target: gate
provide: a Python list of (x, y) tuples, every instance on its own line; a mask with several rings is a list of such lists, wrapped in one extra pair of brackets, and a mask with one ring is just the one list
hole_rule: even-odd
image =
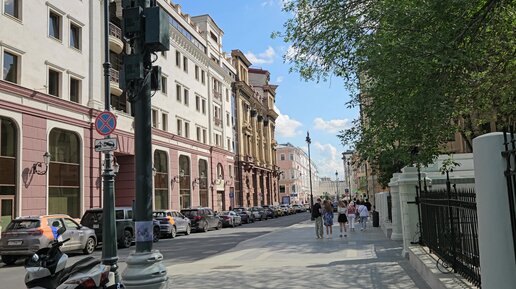
[(516, 139), (514, 133), (514, 129), (515, 128), (511, 127), (504, 131), (504, 150), (502, 154), (506, 161), (506, 169), (504, 173), (506, 178), (510, 213), (512, 231), (513, 241), (515, 256), (516, 261), (516, 171), (514, 167), (516, 166)]

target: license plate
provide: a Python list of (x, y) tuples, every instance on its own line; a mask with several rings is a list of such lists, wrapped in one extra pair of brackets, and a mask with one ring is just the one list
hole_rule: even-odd
[(93, 224), (93, 229), (98, 229), (99, 228), (99, 224)]
[(22, 241), (8, 241), (8, 245), (11, 246), (21, 245), (22, 243)]

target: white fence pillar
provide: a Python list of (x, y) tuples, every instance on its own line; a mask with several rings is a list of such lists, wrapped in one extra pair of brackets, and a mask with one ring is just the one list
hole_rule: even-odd
[[(403, 239), (403, 247), (402, 256), (407, 257), (408, 253), (408, 249), (411, 244), (410, 243), (418, 240), (420, 232), (419, 232), (417, 227), (418, 221), (418, 209), (416, 204), (414, 203), (409, 204), (408, 202), (414, 202), (416, 195), (416, 186), (418, 183), (418, 177), (417, 168), (413, 167), (406, 167), (402, 169), (402, 174), (400, 174), (398, 180), (400, 201), (401, 215)], [(421, 172), (421, 178), (425, 178), (425, 174)]]
[(400, 201), (399, 189), (398, 180), (400, 173), (394, 173), (391, 179), (389, 184), (391, 195), (391, 201), (392, 223), (392, 227), (391, 240), (403, 240), (402, 227)]
[(498, 288), (503, 289), (516, 288), (516, 265), (509, 209), (508, 191), (504, 174), (506, 163), (501, 154), (503, 148), (503, 133), (489, 133), (473, 139), (475, 178), (475, 185), (477, 208), (481, 276), (482, 288)]

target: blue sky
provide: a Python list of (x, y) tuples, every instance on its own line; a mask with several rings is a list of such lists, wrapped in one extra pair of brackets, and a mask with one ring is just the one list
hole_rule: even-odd
[(282, 57), (289, 48), (289, 44), (284, 42), (280, 39), (271, 39), (270, 34), (275, 31), (282, 31), (284, 22), (289, 16), (282, 11), (282, 0), (176, 0), (172, 2), (181, 4), (183, 12), (193, 16), (205, 14), (209, 14), (224, 32), (223, 40), (223, 50), (229, 52), (234, 49), (240, 49), (256, 67), (268, 70), (271, 74), (271, 83), (279, 85), (276, 97), (276, 105), (280, 113), (279, 117), (276, 122), (276, 138), (279, 143), (290, 143), (306, 150), (305, 136), (308, 129), (312, 140), (311, 149), (311, 157), (318, 167), (319, 175), (335, 178), (335, 171), (338, 171), (340, 180), (344, 174), (341, 152), (347, 150), (336, 136), (340, 130), (348, 127), (353, 119), (358, 117), (358, 109), (348, 109), (345, 104), (350, 97), (342, 81), (335, 76), (327, 82), (316, 83), (303, 81), (297, 73), (289, 73), (290, 64), (284, 63)]

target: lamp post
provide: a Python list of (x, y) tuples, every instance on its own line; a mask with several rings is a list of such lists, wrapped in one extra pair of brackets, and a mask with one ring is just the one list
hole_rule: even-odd
[(339, 185), (338, 180), (338, 173), (336, 170), (335, 174), (336, 178), (336, 197), (337, 201), (339, 200), (338, 187), (338, 183)]
[[(344, 177), (345, 186), (348, 184), (348, 180), (349, 176), (348, 175), (349, 173), (346, 167), (346, 157), (344, 152), (343, 151), (342, 156), (345, 178)], [(345, 188), (344, 195), (345, 198), (346, 194), (347, 193), (348, 193), (350, 188), (349, 187)]]
[(310, 205), (311, 205), (310, 209), (312, 209), (313, 205), (313, 201), (312, 184), (312, 180), (311, 175), (312, 177), (311, 170), (311, 164), (310, 147), (311, 141), (308, 130), (307, 132), (306, 141), (308, 145), (308, 150), (309, 168), (309, 173), (310, 191)]

